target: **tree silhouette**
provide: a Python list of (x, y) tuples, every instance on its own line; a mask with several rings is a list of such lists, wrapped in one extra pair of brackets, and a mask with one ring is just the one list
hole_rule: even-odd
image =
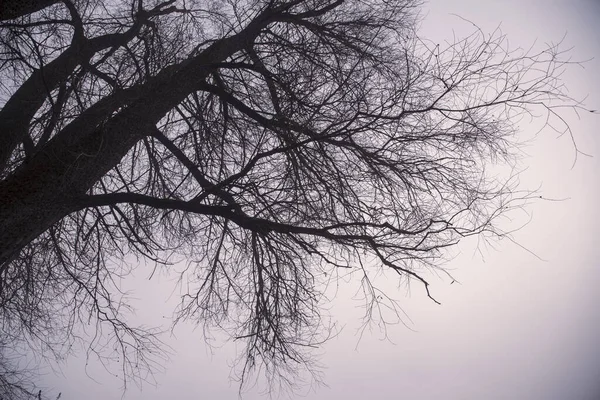
[(436, 302), (422, 271), (438, 267), (446, 248), (469, 236), (493, 237), (507, 234), (494, 223), (512, 209), (521, 207), (531, 194), (518, 188), (512, 174), (496, 177), (490, 167), (495, 163), (513, 164), (518, 122), (538, 116), (564, 122), (556, 111), (562, 106), (581, 107), (567, 95), (558, 77), (570, 60), (555, 46), (536, 52), (509, 49), (502, 32), (481, 32), (441, 45), (418, 38), (415, 29), (419, 0), (296, 0), (160, 1), (120, 0), (109, 2), (78, 0), (28, 2), (9, 0), (0, 7), (1, 46), (0, 179), (0, 313), (5, 340), (59, 359), (70, 353), (81, 326), (92, 326), (93, 334), (85, 338), (90, 353), (119, 363), (124, 380), (143, 380), (156, 365), (162, 346), (154, 331), (129, 325), (123, 315), (128, 306), (117, 282), (137, 263), (124, 261), (130, 255), (167, 267), (175, 260), (185, 259), (190, 267), (181, 275), (189, 291), (183, 295), (174, 321), (191, 320), (222, 329), (246, 344), (239, 367), (242, 379), (258, 368), (269, 378), (291, 386), (302, 369), (313, 371), (310, 349), (326, 340), (331, 331), (321, 317), (322, 285), (339, 268), (359, 269), (371, 314), (380, 306), (397, 307), (371, 284), (370, 275), (382, 269), (397, 272), (398, 279), (421, 284), (426, 295)]

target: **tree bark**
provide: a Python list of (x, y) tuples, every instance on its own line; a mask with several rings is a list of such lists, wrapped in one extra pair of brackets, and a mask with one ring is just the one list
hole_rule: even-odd
[(35, 70), (11, 97), (0, 111), (0, 172), (5, 168), (10, 156), (14, 150), (27, 137), (30, 123), (35, 114), (49, 95), (51, 91), (55, 89), (71, 75), (77, 66), (86, 64), (96, 53), (110, 47), (123, 45), (133, 37), (142, 25), (140, 22), (136, 22), (128, 31), (120, 34), (108, 34), (91, 39), (79, 38), (74, 38), (70, 47), (52, 61), (42, 68)]
[[(179, 64), (167, 68), (139, 88), (135, 99), (127, 104), (126, 108), (104, 123), (88, 125), (82, 116), (66, 127), (52, 139), (27, 163), (0, 184), (0, 270), (17, 255), (21, 249), (54, 224), (70, 213), (81, 208), (77, 201), (100, 179), (122, 159), (135, 144), (145, 136), (151, 134), (157, 122), (170, 110), (192, 92), (198, 89), (212, 70), (211, 65), (225, 60), (248, 45), (272, 19), (263, 12), (236, 35), (222, 39), (214, 43), (198, 55)], [(117, 98), (113, 106), (103, 110), (103, 115), (111, 115), (123, 106)]]
[(61, 0), (2, 0), (0, 3), (0, 21), (10, 20), (36, 12), (59, 2)]

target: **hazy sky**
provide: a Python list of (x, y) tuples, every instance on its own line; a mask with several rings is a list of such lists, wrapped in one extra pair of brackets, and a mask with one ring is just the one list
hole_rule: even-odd
[[(410, 296), (402, 289), (396, 292), (412, 322), (406, 320), (411, 329), (398, 325), (388, 330), (389, 341), (383, 340), (380, 331), (366, 332), (359, 344), (356, 333), (362, 315), (359, 302), (351, 299), (356, 282), (344, 283), (331, 312), (345, 326), (341, 334), (323, 347), (321, 360), (329, 387), (321, 387), (307, 394), (306, 399), (453, 399), (600, 400), (600, 230), (599, 226), (600, 160), (599, 116), (567, 114), (579, 147), (596, 158), (580, 157), (573, 168), (573, 148), (568, 138), (557, 139), (554, 132), (544, 132), (527, 148), (529, 169), (523, 174), (522, 182), (529, 187), (541, 186), (545, 197), (571, 199), (561, 202), (538, 202), (531, 206), (532, 221), (515, 235), (517, 240), (545, 260), (540, 260), (513, 244), (501, 242), (476, 254), (467, 243), (460, 255), (447, 265), (460, 284), (449, 285), (449, 280), (432, 279), (431, 289), (443, 305), (437, 305), (427, 299), (416, 284)], [(421, 29), (422, 36), (442, 41), (471, 28), (453, 13), (477, 23), (484, 31), (491, 31), (499, 25), (508, 36), (511, 46), (527, 47), (537, 39), (539, 43), (558, 42), (565, 34), (564, 47), (574, 46), (573, 57), (581, 60), (596, 57), (582, 68), (574, 67), (563, 76), (574, 98), (589, 95), (586, 104), (600, 110), (600, 2), (592, 0), (464, 0), (433, 0), (428, 3)], [(230, 366), (235, 350), (231, 345), (218, 349), (211, 356), (197, 331), (183, 327), (176, 332), (177, 339), (170, 342), (176, 353), (165, 366), (167, 373), (158, 375), (158, 387), (146, 385), (142, 392), (133, 387), (125, 393), (125, 400), (192, 399), (235, 399), (239, 388), (229, 378)], [(121, 398), (120, 381), (101, 373), (94, 375), (98, 383), (88, 379), (83, 371), (84, 360), (74, 359), (62, 368), (64, 376), (47, 375), (45, 382), (63, 393), (62, 399), (104, 400)], [(171, 283), (164, 281), (144, 282), (139, 297), (145, 300), (138, 313), (139, 320), (158, 321), (169, 312), (161, 295)], [(243, 396), (247, 400), (263, 398), (258, 391), (251, 390)]]

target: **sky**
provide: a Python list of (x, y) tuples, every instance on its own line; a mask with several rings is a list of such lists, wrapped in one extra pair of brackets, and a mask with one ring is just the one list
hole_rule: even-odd
[[(530, 222), (515, 234), (516, 240), (539, 257), (508, 241), (501, 241), (476, 253), (471, 242), (459, 247), (460, 254), (446, 265), (459, 283), (450, 285), (448, 279), (431, 279), (431, 290), (442, 304), (438, 305), (429, 300), (416, 285), (409, 291), (391, 286), (406, 313), (405, 323), (390, 327), (385, 335), (377, 329), (358, 335), (362, 314), (359, 301), (352, 300), (358, 282), (341, 282), (338, 297), (331, 306), (331, 313), (343, 328), (340, 334), (324, 345), (320, 351), (326, 385), (293, 398), (354, 400), (370, 396), (377, 399), (466, 399), (589, 400), (600, 399), (600, 313), (596, 306), (600, 301), (600, 212), (597, 205), (600, 194), (600, 144), (598, 115), (566, 113), (579, 148), (594, 157), (579, 157), (573, 166), (574, 152), (570, 139), (545, 130), (524, 150), (528, 155), (523, 161), (528, 167), (521, 177), (523, 186), (535, 188), (540, 185), (544, 197), (563, 201), (537, 201), (529, 207)], [(461, 17), (490, 32), (499, 26), (514, 47), (563, 41), (565, 48), (572, 47), (573, 60), (593, 59), (568, 70), (563, 77), (571, 95), (578, 98), (587, 96), (586, 106), (600, 110), (600, 0), (431, 0), (426, 4), (420, 32), (423, 37), (442, 41), (472, 28)], [(87, 370), (95, 380), (86, 377), (83, 358), (70, 359), (57, 373), (45, 369), (44, 384), (62, 392), (62, 399), (124, 399), (128, 400), (189, 399), (235, 399), (238, 395), (238, 386), (230, 377), (231, 362), (235, 356), (235, 346), (227, 345), (210, 351), (191, 325), (179, 327), (168, 341), (173, 348), (171, 359), (164, 364), (165, 372), (157, 375), (157, 386), (145, 385), (142, 391), (132, 386), (123, 395), (119, 380), (90, 365)], [(170, 283), (164, 280), (139, 280), (137, 318), (141, 321), (157, 321), (170, 312), (164, 303)], [(265, 398), (256, 387), (245, 393), (243, 399), (252, 400)], [(524, 138), (533, 134), (528, 126), (522, 126)]]

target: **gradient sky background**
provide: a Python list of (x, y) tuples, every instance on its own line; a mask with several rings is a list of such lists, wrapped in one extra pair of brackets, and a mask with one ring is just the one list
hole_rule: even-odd
[[(545, 260), (540, 260), (514, 244), (498, 242), (494, 248), (482, 248), (482, 254), (476, 253), (470, 243), (461, 247), (461, 254), (446, 265), (460, 283), (449, 285), (449, 279), (432, 279), (431, 289), (442, 305), (431, 303), (416, 284), (408, 294), (405, 288), (394, 289), (412, 323), (407, 319), (410, 329), (402, 325), (391, 327), (387, 333), (390, 340), (383, 340), (380, 331), (366, 332), (359, 344), (357, 333), (361, 320), (360, 301), (352, 300), (358, 282), (342, 282), (331, 312), (344, 327), (341, 334), (323, 346), (321, 359), (327, 385), (308, 392), (306, 399), (453, 399), (600, 400), (600, 206), (600, 144), (598, 115), (566, 113), (579, 147), (595, 158), (580, 157), (572, 169), (574, 150), (569, 139), (545, 130), (531, 146), (526, 147), (528, 170), (522, 174), (522, 183), (530, 189), (542, 184), (542, 194), (549, 198), (570, 198), (562, 202), (536, 202), (529, 209), (533, 221), (514, 235), (518, 241)], [(593, 109), (600, 109), (600, 0), (431, 0), (425, 7), (420, 35), (435, 41), (451, 40), (453, 33), (470, 32), (473, 28), (452, 13), (474, 22), (488, 33), (500, 25), (513, 47), (528, 47), (537, 39), (538, 43), (557, 42), (567, 33), (563, 46), (573, 47), (573, 59), (597, 58), (586, 63), (584, 69), (575, 66), (563, 76), (574, 98), (589, 95), (586, 104)], [(236, 351), (232, 344), (216, 349), (212, 355), (193, 326), (181, 326), (169, 342), (176, 352), (165, 366), (165, 374), (157, 374), (158, 386), (145, 385), (142, 392), (132, 386), (124, 395), (124, 400), (193, 399), (236, 399), (239, 387), (230, 378), (230, 365)], [(120, 381), (92, 365), (88, 368), (97, 382), (86, 377), (83, 359), (70, 359), (57, 377), (48, 369), (43, 383), (62, 392), (62, 400), (121, 399)], [(154, 282), (140, 279), (135, 297), (139, 297), (137, 318), (150, 324), (161, 323), (171, 310), (163, 304), (174, 284), (163, 278)], [(249, 400), (264, 398), (258, 389), (248, 391), (242, 398)], [(150, 269), (140, 268), (140, 275), (147, 278)], [(524, 138), (533, 134), (525, 127)]]

